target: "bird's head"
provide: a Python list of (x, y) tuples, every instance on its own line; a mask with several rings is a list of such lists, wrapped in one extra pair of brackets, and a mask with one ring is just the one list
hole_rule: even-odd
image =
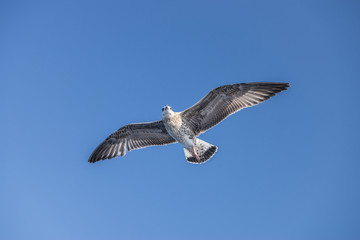
[(169, 117), (174, 113), (170, 106), (167, 105), (163, 107), (162, 110), (162, 116), (165, 117)]

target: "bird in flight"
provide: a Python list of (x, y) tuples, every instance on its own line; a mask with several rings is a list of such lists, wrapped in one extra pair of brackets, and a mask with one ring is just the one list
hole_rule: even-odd
[(289, 87), (289, 83), (261, 82), (256, 82), (252, 83), (241, 83), (221, 86), (212, 90), (196, 104), (182, 112), (174, 112), (170, 106), (166, 106), (162, 108), (162, 120), (153, 122), (127, 124), (112, 134), (95, 149), (88, 161), (92, 163), (102, 160), (114, 158), (120, 155), (124, 157), (127, 151), (158, 145), (165, 145), (178, 142), (183, 146), (186, 159), (188, 162), (196, 164), (204, 163), (214, 155), (217, 150), (217, 146), (210, 144), (196, 137), (213, 127), (231, 115), (244, 108), (256, 105), (266, 100)]

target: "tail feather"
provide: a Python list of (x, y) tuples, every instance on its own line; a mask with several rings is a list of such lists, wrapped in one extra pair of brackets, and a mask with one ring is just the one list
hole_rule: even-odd
[(206, 142), (199, 139), (196, 139), (194, 146), (194, 149), (197, 155), (199, 156), (200, 160), (199, 162), (192, 154), (189, 150), (184, 148), (185, 156), (187, 161), (191, 163), (198, 164), (203, 163), (210, 159), (215, 153), (217, 150), (217, 146), (211, 144)]

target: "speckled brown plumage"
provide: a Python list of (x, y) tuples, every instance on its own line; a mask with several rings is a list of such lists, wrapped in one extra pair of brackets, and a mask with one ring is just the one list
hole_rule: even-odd
[(120, 155), (123, 156), (129, 151), (150, 146), (171, 144), (177, 142), (183, 145), (186, 157), (189, 162), (196, 163), (201, 163), (207, 161), (215, 154), (217, 147), (213, 145), (196, 138), (199, 135), (222, 121), (231, 115), (244, 108), (256, 105), (266, 100), (289, 87), (289, 83), (256, 82), (258, 83), (244, 83), (221, 86), (210, 91), (207, 95), (194, 105), (188, 109), (182, 112), (174, 112), (169, 106), (163, 107), (162, 120), (154, 122), (130, 124), (123, 127), (112, 134), (94, 150), (89, 159), (89, 162), (95, 162), (101, 160), (113, 158)]
[(142, 123), (130, 124), (123, 127), (118, 130), (112, 134), (96, 148), (90, 157), (88, 162), (95, 162), (100, 160), (109, 159), (113, 158), (120, 155), (124, 156), (128, 150), (129, 151), (155, 145), (164, 145), (176, 142), (167, 132), (162, 121), (155, 121), (157, 122)]
[(268, 99), (277, 93), (287, 89), (290, 85), (286, 83), (255, 82), (257, 83), (245, 83), (226, 85), (216, 88), (211, 91), (202, 99), (194, 105), (181, 113), (183, 119), (188, 122), (189, 125), (197, 135), (216, 125), (229, 116), (244, 108), (256, 105)]

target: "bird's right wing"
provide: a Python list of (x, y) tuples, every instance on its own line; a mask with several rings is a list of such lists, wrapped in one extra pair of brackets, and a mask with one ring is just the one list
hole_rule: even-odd
[(103, 142), (97, 147), (91, 155), (88, 161), (92, 163), (100, 160), (109, 159), (113, 158), (120, 155), (123, 156), (126, 154), (126, 151), (130, 151), (136, 149), (157, 145), (164, 145), (177, 142), (168, 133), (162, 121), (157, 121), (155, 122), (129, 124), (121, 128), (112, 134)]

